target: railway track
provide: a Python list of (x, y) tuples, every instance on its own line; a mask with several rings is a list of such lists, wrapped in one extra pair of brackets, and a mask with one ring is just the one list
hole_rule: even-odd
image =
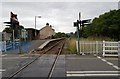
[(50, 79), (51, 79), (52, 75), (56, 65), (58, 58), (62, 51), (65, 41), (65, 39), (61, 39), (63, 40), (56, 41), (49, 44), (48, 45), (44, 50), (39, 51), (37, 50), (32, 53), (36, 54), (35, 53), (39, 54), (36, 58), (27, 64), (22, 67), (14, 73), (7, 78), (8, 79), (15, 79), (16, 76), (23, 71), (25, 70), (23, 69), (26, 69), (29, 65), (34, 64), (35, 60), (36, 62), (37, 60), (38, 59), (44, 55), (47, 54), (57, 54), (55, 58), (49, 73), (48, 75), (49, 76), (45, 78)]
[(55, 58), (54, 62), (53, 63), (50, 71), (48, 75), (47, 79), (51, 79), (52, 75), (56, 65), (58, 58), (62, 51), (64, 45), (64, 41), (61, 46), (60, 44), (61, 47), (57, 48), (59, 49), (56, 57)]

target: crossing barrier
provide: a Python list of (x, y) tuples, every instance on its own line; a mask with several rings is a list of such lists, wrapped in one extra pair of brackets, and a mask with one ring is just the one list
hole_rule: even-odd
[(80, 41), (80, 53), (85, 54), (101, 54), (103, 57), (108, 56), (120, 56), (120, 41), (117, 42), (113, 41)]

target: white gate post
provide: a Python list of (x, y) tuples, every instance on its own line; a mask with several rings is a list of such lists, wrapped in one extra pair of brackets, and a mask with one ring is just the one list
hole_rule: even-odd
[(83, 41), (83, 50), (82, 55), (84, 55), (85, 51), (85, 47), (84, 49), (85, 45), (85, 41)]
[(78, 53), (78, 40), (76, 40), (76, 45), (77, 51)]
[(80, 40), (79, 44), (80, 42), (80, 55), (82, 51), (81, 50), (82, 42)]
[(98, 54), (98, 41), (96, 41), (96, 54)]
[(91, 41), (90, 42), (90, 53), (92, 53), (92, 50), (91, 52), (92, 48)]
[(102, 55), (104, 58), (105, 54), (105, 41), (103, 41), (103, 53)]

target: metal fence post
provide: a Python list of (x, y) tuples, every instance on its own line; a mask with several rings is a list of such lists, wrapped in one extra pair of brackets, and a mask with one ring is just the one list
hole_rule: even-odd
[(103, 41), (103, 53), (102, 55), (104, 58), (105, 54), (105, 41)]
[(6, 51), (7, 48), (6, 45), (6, 41), (4, 41), (4, 46), (5, 44), (4, 49), (6, 53), (7, 49)]

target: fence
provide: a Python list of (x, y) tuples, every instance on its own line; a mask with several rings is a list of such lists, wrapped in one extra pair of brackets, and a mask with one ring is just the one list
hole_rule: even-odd
[(80, 41), (80, 53), (85, 54), (101, 54), (103, 56), (118, 56), (119, 53), (120, 55), (120, 42), (116, 42), (104, 41)]
[(1, 41), (0, 44), (1, 45), (0, 50), (3, 52), (14, 50), (17, 50), (18, 51), (20, 44), (22, 47), (22, 51), (25, 52), (29, 49), (28, 46), (30, 46), (30, 42), (21, 42), (21, 43), (18, 41), (13, 41), (15, 42), (9, 41), (5, 42), (7, 41)]
[(95, 54), (102, 53), (102, 48), (103, 50), (102, 45), (102, 41), (80, 41), (80, 53), (89, 54)]
[(0, 41), (0, 50), (1, 52), (6, 51), (6, 42), (4, 41)]
[(120, 52), (120, 40), (119, 42), (115, 42), (103, 41), (103, 56), (118, 56), (118, 55)]

